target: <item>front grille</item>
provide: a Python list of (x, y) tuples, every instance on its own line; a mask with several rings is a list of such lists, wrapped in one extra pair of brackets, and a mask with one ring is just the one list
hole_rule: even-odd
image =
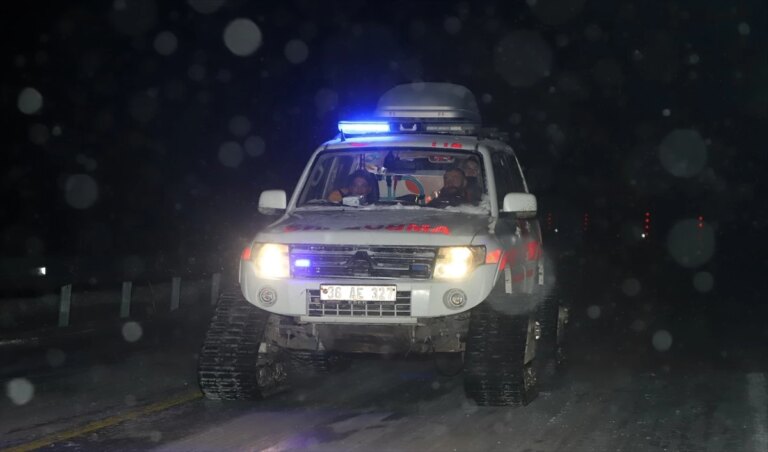
[(313, 317), (326, 317), (330, 316), (353, 317), (409, 317), (411, 314), (411, 291), (397, 291), (395, 302), (389, 302), (369, 301), (363, 302), (341, 301), (320, 301), (320, 290), (308, 290), (308, 316)]
[(431, 278), (436, 256), (436, 248), (430, 247), (420, 247), (325, 245), (293, 245), (290, 250), (291, 256), (291, 270), (294, 277), (317, 278), (392, 278), (427, 279)]

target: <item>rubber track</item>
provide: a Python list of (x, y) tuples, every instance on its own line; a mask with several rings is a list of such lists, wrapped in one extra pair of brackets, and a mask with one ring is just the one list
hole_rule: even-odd
[(205, 396), (210, 399), (232, 400), (243, 399), (260, 399), (262, 395), (257, 380), (257, 370), (259, 362), (259, 347), (264, 331), (268, 314), (247, 302), (239, 292), (228, 292), (221, 295), (213, 318), (210, 325), (200, 354), (198, 374), (200, 386)]
[(562, 302), (559, 288), (556, 284), (546, 296), (537, 311), (537, 317), (541, 330), (541, 335), (537, 347), (537, 372), (540, 382), (545, 386), (550, 386), (558, 375), (563, 373), (565, 364), (565, 355), (564, 344), (560, 343), (558, 337), (558, 321), (559, 309)]
[(320, 374), (332, 372), (334, 365), (333, 357), (327, 352), (317, 351), (291, 350), (289, 353), (291, 368), (298, 376), (307, 376), (315, 374)]
[(515, 406), (528, 405), (537, 395), (536, 385), (526, 391), (524, 383), (524, 358), (529, 318), (527, 315), (512, 316), (500, 313), (491, 308), (489, 304), (485, 302), (473, 309), (468, 334), (465, 357), (465, 391), (468, 396), (475, 400), (478, 405), (497, 406)]

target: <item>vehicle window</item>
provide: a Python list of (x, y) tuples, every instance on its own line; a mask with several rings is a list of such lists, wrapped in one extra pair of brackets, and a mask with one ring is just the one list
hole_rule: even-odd
[(460, 205), (480, 205), (488, 198), (481, 155), (467, 152), (390, 148), (378, 148), (362, 150), (334, 150), (321, 154), (315, 161), (296, 206), (318, 205), (322, 206), (341, 205), (345, 197), (362, 196), (362, 204), (392, 205), (397, 204), (442, 208)]
[(523, 184), (519, 169), (516, 163), (509, 154), (502, 152), (495, 152), (492, 157), (493, 168), (496, 185), (498, 205), (502, 206), (504, 197), (507, 193), (518, 192), (526, 192)]

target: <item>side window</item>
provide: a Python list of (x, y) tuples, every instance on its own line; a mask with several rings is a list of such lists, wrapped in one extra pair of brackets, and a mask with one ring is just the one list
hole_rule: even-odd
[(513, 190), (512, 188), (506, 161), (503, 154), (499, 152), (495, 152), (492, 157), (493, 170), (496, 188), (498, 206), (500, 210), (503, 203), (504, 196)]
[(526, 192), (520, 174), (519, 169), (514, 158), (509, 154), (501, 152), (495, 152), (492, 157), (494, 176), (498, 201), (498, 205), (501, 206), (505, 195), (511, 192)]

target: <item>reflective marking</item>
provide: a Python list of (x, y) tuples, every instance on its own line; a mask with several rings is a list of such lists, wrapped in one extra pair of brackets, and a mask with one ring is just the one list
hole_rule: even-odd
[(748, 386), (748, 401), (753, 410), (754, 416), (753, 422), (755, 432), (753, 436), (754, 442), (754, 450), (759, 450), (763, 451), (768, 450), (768, 394), (766, 390), (766, 378), (764, 374), (760, 373), (752, 373), (747, 374)]
[(152, 404), (126, 413), (95, 421), (82, 426), (49, 435), (37, 440), (2, 450), (2, 452), (16, 452), (29, 451), (49, 446), (58, 442), (74, 438), (106, 428), (115, 426), (129, 420), (135, 419), (201, 398), (202, 394), (196, 391), (190, 393), (186, 393), (170, 399)]

